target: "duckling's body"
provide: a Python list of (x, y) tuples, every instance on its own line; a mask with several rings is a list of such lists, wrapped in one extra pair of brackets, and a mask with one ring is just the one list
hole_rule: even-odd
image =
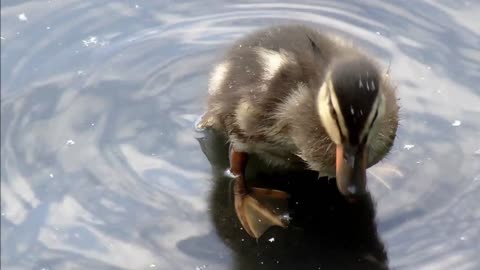
[[(258, 31), (236, 42), (228, 52), (223, 61), (215, 67), (210, 77), (208, 107), (207, 111), (200, 123), (201, 127), (210, 127), (226, 134), (235, 153), (255, 154), (270, 164), (279, 166), (307, 168), (318, 171), (320, 175), (331, 176), (338, 176), (338, 164), (342, 162), (341, 149), (358, 148), (357, 144), (365, 147), (365, 154), (357, 154), (359, 158), (365, 157), (365, 164), (359, 163), (358, 167), (370, 167), (379, 161), (389, 152), (394, 140), (398, 123), (398, 107), (394, 91), (388, 79), (388, 74), (381, 74), (372, 60), (351, 45), (338, 38), (327, 36), (307, 27), (294, 25), (274, 27)], [(353, 178), (356, 172), (346, 174)], [(335, 84), (335, 90), (326, 90), (332, 88)]]
[[(350, 54), (364, 56), (350, 45), (339, 39), (335, 40), (303, 26), (281, 26), (257, 32), (235, 43), (228, 53), (223, 62), (216, 66), (210, 79), (208, 108), (205, 124), (225, 133), (235, 148), (239, 151), (255, 154), (274, 165), (287, 166), (305, 166), (317, 171), (322, 175), (335, 176), (335, 147), (325, 130), (319, 117), (316, 105), (318, 91), (332, 59)], [(381, 124), (378, 134), (373, 138), (369, 148), (369, 159), (368, 166), (372, 166), (384, 157), (391, 148), (397, 127), (398, 111), (394, 90), (390, 85), (387, 74), (383, 79), (381, 90), (387, 102), (384, 120)], [(360, 117), (367, 117), (366, 112), (360, 111), (355, 112), (355, 104), (352, 104), (353, 111)], [(312, 40), (318, 49), (312, 48)], [(364, 83), (365, 88), (372, 85)]]

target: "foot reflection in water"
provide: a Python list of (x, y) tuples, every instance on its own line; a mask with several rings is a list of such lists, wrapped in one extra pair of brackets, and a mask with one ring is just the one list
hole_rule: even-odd
[(233, 269), (360, 269), (388, 269), (388, 258), (383, 244), (378, 235), (375, 220), (375, 207), (370, 194), (351, 204), (339, 193), (334, 179), (318, 178), (317, 173), (312, 171), (282, 171), (269, 169), (257, 160), (252, 160), (247, 169), (247, 180), (251, 186), (273, 188), (288, 192), (290, 196), (288, 208), (290, 219), (289, 228), (272, 227), (257, 240), (249, 236), (242, 227), (235, 213), (232, 191), (232, 179), (224, 173), (228, 167), (228, 145), (223, 137), (210, 131), (205, 131), (202, 137), (198, 139), (202, 149), (212, 166), (214, 182), (210, 197), (211, 218), (217, 233), (222, 240), (234, 253)]

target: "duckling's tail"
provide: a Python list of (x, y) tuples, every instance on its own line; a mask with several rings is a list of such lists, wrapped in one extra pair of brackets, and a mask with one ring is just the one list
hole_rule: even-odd
[(199, 117), (195, 123), (195, 129), (198, 131), (203, 131), (206, 129), (213, 127), (213, 123), (214, 123), (213, 119), (209, 113), (210, 112), (206, 112)]

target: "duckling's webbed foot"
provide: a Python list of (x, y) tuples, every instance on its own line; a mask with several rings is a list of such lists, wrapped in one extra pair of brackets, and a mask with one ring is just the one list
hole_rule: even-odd
[(231, 147), (230, 154), (230, 170), (235, 175), (234, 190), (234, 202), (237, 215), (242, 225), (248, 234), (253, 237), (258, 238), (266, 231), (273, 226), (287, 227), (288, 221), (282, 217), (281, 213), (286, 213), (288, 206), (287, 200), (289, 196), (287, 193), (278, 190), (259, 188), (248, 188), (245, 179), (245, 170), (248, 159), (248, 153), (234, 151)]

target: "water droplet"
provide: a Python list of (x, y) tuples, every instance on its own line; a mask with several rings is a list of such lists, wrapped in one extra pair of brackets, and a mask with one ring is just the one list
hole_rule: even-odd
[(291, 222), (289, 221), (292, 219), (288, 213), (287, 213), (283, 215), (282, 214), (281, 219), (287, 222)]
[(267, 240), (272, 243), (273, 241), (274, 243), (275, 239), (274, 237), (271, 238)]
[(91, 36), (87, 39), (83, 40), (82, 41), (84, 45), (85, 46), (87, 47), (91, 45), (92, 44), (97, 44), (98, 40), (96, 36)]
[(156, 265), (152, 263), (152, 264), (149, 265), (150, 268), (155, 268), (156, 266)]
[(28, 19), (25, 13), (22, 13), (18, 15), (18, 19), (21, 21), (27, 21)]
[(460, 239), (461, 241), (465, 241), (466, 239), (466, 237), (465, 236), (461, 236)]
[(404, 147), (404, 149), (409, 150), (415, 147), (415, 145), (411, 144), (405, 144)]
[(357, 189), (356, 186), (352, 185), (351, 185), (347, 187), (347, 189), (351, 194), (355, 194), (357, 193)]
[(70, 139), (71, 140), (67, 140), (66, 145), (74, 145), (75, 143), (75, 141), (74, 141)]
[(224, 173), (224, 176), (232, 178), (235, 178), (236, 176), (230, 169), (226, 169)]
[(54, 178), (54, 174), (52, 173), (50, 173), (49, 176), (50, 178)]
[(455, 120), (452, 124), (452, 126), (456, 127), (461, 125), (461, 121), (459, 120)]

